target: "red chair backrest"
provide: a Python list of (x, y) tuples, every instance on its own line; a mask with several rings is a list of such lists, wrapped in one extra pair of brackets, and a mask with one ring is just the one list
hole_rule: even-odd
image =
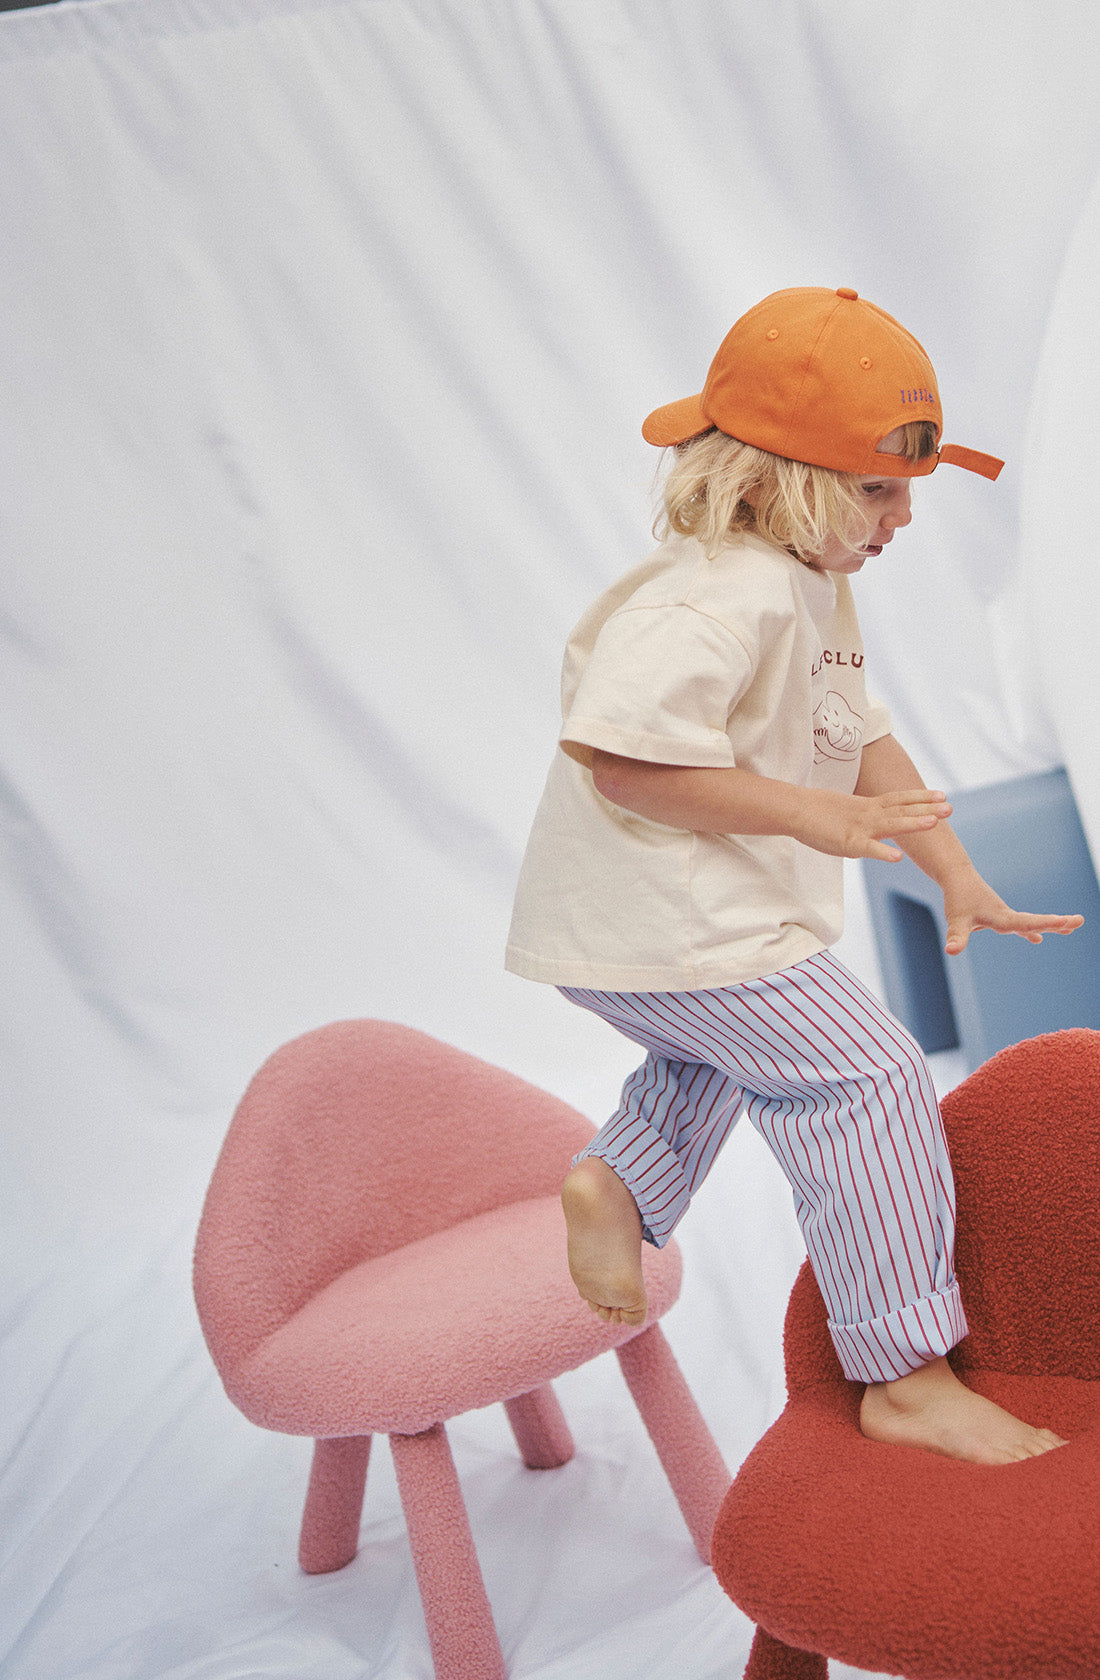
[(1091, 1380), (1100, 1379), (1100, 1032), (1076, 1028), (1023, 1041), (997, 1054), (944, 1099), (942, 1109), (956, 1179), (958, 1208), (956, 1264), (971, 1333), (965, 1348), (968, 1364), (1020, 1375), (1059, 1375)]
[[(960, 1349), (966, 1366), (1015, 1374), (1100, 1380), (1100, 1031), (1073, 1029), (1029, 1039), (1000, 1052), (946, 1096), (941, 1106), (952, 1159), (957, 1198), (956, 1268), (971, 1333)], [(825, 1307), (807, 1264), (792, 1289), (784, 1332), (788, 1391), (793, 1395), (819, 1383), (844, 1381), (828, 1332)]]

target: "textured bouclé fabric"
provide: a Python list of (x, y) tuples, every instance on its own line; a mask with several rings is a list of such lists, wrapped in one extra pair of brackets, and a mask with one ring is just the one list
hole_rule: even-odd
[(437, 1680), (505, 1680), (505, 1666), (446, 1432), (446, 1418), (503, 1400), (524, 1462), (532, 1469), (553, 1469), (573, 1456), (573, 1440), (550, 1379), (613, 1347), (702, 1559), (708, 1562), (715, 1517), (730, 1475), (656, 1321), (678, 1297), (681, 1259), (674, 1243), (643, 1256), (650, 1310), (646, 1326), (605, 1325), (581, 1302), (568, 1271), (560, 1183), (593, 1129), (578, 1112), (527, 1082), (405, 1026), (362, 1019), (325, 1026), (284, 1045), (259, 1070), (236, 1111), (209, 1187), (195, 1249), (195, 1294), (204, 1333), (228, 1394), (248, 1417), (266, 1428), (316, 1437), (298, 1558), (307, 1574), (340, 1569), (355, 1557), (372, 1434), (388, 1434)]
[[(567, 1104), (517, 1077), (398, 1023), (347, 1020), (318, 1029), (278, 1049), (254, 1077), (236, 1112), (208, 1192), (196, 1248), (195, 1286), (204, 1332), (229, 1396), (253, 1422), (280, 1432), (327, 1437), (368, 1432), (415, 1433), (458, 1413), (530, 1390), (637, 1334), (636, 1328), (605, 1325), (582, 1305), (568, 1276), (559, 1189), (572, 1157), (592, 1135), (591, 1124)], [(680, 1255), (647, 1251), (646, 1276), (654, 1320), (677, 1298)]]
[(958, 1192), (957, 1268), (972, 1332), (950, 1357), (968, 1384), (1034, 1424), (1048, 1425), (1070, 1441), (1067, 1447), (1012, 1466), (990, 1468), (866, 1440), (858, 1430), (859, 1385), (844, 1382), (828, 1335), (823, 1303), (807, 1267), (793, 1289), (784, 1333), (789, 1399), (784, 1413), (747, 1459), (720, 1513), (712, 1545), (715, 1568), (728, 1593), (766, 1632), (757, 1640), (748, 1672), (754, 1680), (821, 1676), (811, 1652), (914, 1680), (1095, 1680), (1100, 1671), (1100, 1114), (1100, 1033), (1076, 1029), (1033, 1039), (1002, 1051), (948, 1096), (942, 1104)]

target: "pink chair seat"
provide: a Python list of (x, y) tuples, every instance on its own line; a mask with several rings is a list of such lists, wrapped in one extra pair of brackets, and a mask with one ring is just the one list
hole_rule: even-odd
[[(637, 1329), (608, 1326), (579, 1304), (565, 1261), (565, 1226), (559, 1198), (538, 1197), (496, 1209), (362, 1263), (340, 1275), (264, 1341), (233, 1375), (231, 1398), (254, 1421), (281, 1432), (326, 1437), (367, 1433), (417, 1433), (445, 1419), (534, 1389), (635, 1335)], [(652, 1318), (661, 1316), (677, 1298), (682, 1267), (674, 1246), (644, 1256)]]

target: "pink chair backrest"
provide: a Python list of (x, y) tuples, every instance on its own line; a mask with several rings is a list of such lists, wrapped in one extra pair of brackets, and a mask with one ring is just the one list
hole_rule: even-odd
[(258, 1071), (237, 1108), (211, 1180), (196, 1244), (194, 1291), (212, 1357), (224, 1375), (322, 1288), (350, 1267), (498, 1206), (557, 1191), (573, 1156), (594, 1132), (591, 1122), (560, 1100), (507, 1072), (408, 1027), (369, 1019), (325, 1025), (283, 1046)]
[[(941, 1106), (955, 1175), (958, 1212), (956, 1266), (971, 1333), (959, 1350), (965, 1365), (1012, 1374), (1100, 1379), (1100, 1063), (1100, 1031), (1072, 1029), (1027, 1040), (1003, 1050), (947, 1095)], [(788, 1390), (793, 1395), (818, 1383), (844, 1380), (827, 1331), (825, 1308), (807, 1265), (792, 1289), (784, 1335)]]

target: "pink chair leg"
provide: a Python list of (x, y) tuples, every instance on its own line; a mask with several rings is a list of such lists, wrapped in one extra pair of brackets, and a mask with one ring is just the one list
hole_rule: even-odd
[(766, 1633), (764, 1629), (757, 1628), (743, 1680), (828, 1680), (828, 1662), (824, 1656), (790, 1647)]
[(299, 1560), (306, 1573), (324, 1573), (342, 1568), (356, 1556), (371, 1437), (366, 1436), (320, 1439), (315, 1442), (311, 1473), (299, 1539)]
[(416, 1435), (391, 1434), (390, 1441), (433, 1658), (436, 1680), (506, 1680), (504, 1664), (444, 1426), (438, 1424)]
[(685, 1381), (659, 1325), (654, 1324), (616, 1350), (628, 1386), (657, 1451), (702, 1561), (711, 1561), (711, 1539), (718, 1512), (733, 1479)]
[(527, 1467), (540, 1470), (560, 1467), (571, 1459), (575, 1450), (573, 1439), (560, 1405), (549, 1383), (535, 1390), (505, 1401), (505, 1408), (522, 1457)]

